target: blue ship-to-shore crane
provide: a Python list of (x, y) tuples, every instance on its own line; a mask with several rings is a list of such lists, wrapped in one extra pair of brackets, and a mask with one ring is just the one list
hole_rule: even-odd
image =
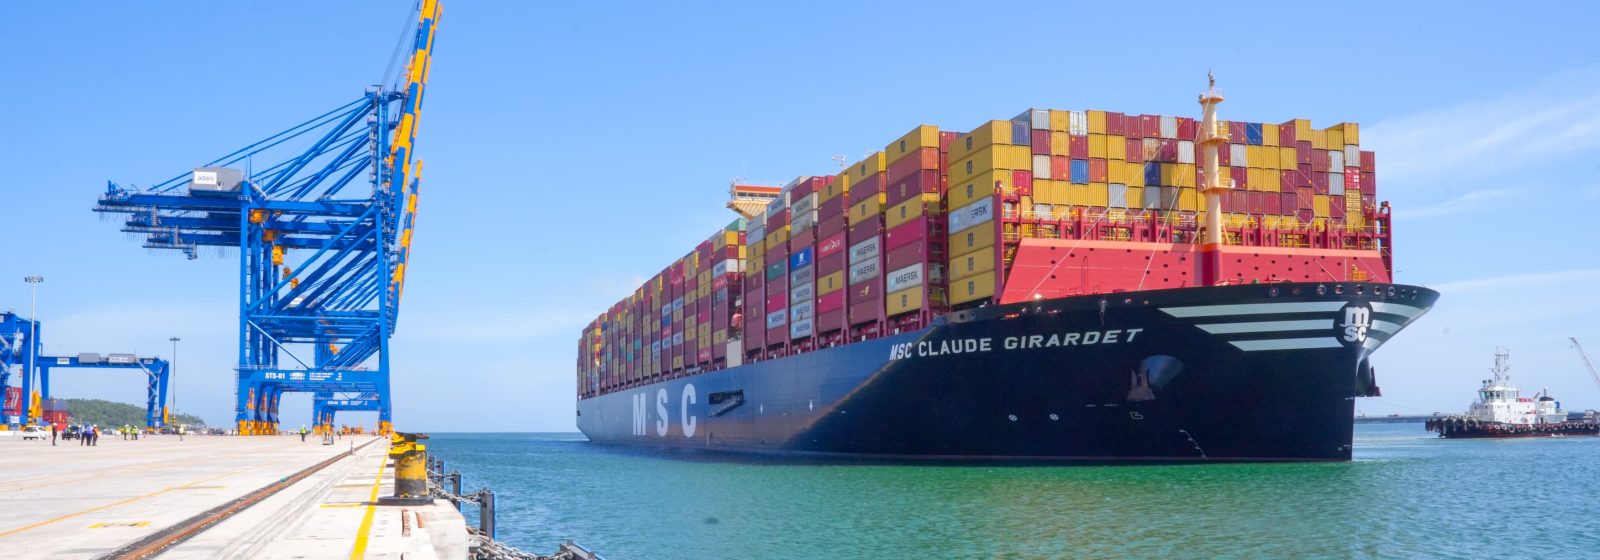
[[(278, 428), (278, 402), (283, 393), (302, 392), (333, 397), (342, 394), (370, 395), (379, 414), (378, 432), (391, 432), (389, 340), (397, 320), (415, 218), (421, 161), (412, 162), (413, 142), (428, 73), (440, 10), (436, 0), (422, 0), (404, 82), (396, 87), (374, 86), (358, 99), (151, 187), (125, 187), (111, 182), (94, 211), (127, 214), (123, 231), (145, 235), (145, 248), (180, 250), (193, 260), (203, 246), (239, 249), (240, 297), (236, 419), (239, 434), (274, 434)], [(332, 415), (316, 419), (321, 430), (331, 426)]]

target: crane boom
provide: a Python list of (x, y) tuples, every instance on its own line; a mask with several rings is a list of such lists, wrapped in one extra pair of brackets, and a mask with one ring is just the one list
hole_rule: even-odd
[(1574, 347), (1579, 353), (1589, 373), (1596, 383), (1600, 386), (1600, 372), (1598, 372), (1579, 342), (1575, 337), (1569, 337)]

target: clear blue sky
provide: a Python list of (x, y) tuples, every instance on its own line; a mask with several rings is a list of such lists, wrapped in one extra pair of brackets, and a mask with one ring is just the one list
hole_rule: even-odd
[[(1192, 115), (1208, 68), (1228, 92), (1223, 118), (1273, 122), (1309, 117), (1315, 125), (1360, 121), (1365, 147), (1378, 150), (1378, 192), (1396, 205), (1398, 279), (1444, 290), (1439, 308), (1377, 355), (1384, 399), (1359, 402), (1368, 414), (1464, 408), (1498, 345), (1508, 346), (1524, 387), (1550, 386), (1568, 404), (1600, 408), (1600, 393), (1565, 340), (1578, 335), (1600, 354), (1600, 254), (1592, 230), (1600, 199), (1600, 54), (1592, 29), (1600, 9), (1579, 1), (1519, 11), (1494, 3), (1252, 4), (1213, 14), (1231, 3), (1185, 3), (1169, 6), (943, 3), (568, 3), (446, 1), (417, 149), (427, 164), (417, 237), (394, 354), (396, 417), (403, 430), (571, 430), (574, 350), (578, 330), (587, 320), (733, 217), (723, 206), (729, 179), (780, 181), (836, 169), (830, 157), (866, 155), (921, 122), (959, 131), (1033, 107)], [(12, 24), (0, 38), (7, 87), (0, 88), (0, 307), (27, 311), (26, 273), (45, 275), (39, 301), (48, 352), (125, 351), (167, 354), (169, 336), (182, 336), (178, 407), (220, 424), (232, 421), (237, 258), (152, 255), (89, 210), (108, 180), (150, 184), (354, 98), (383, 71), (411, 2), (244, 2), (39, 3), (11, 5)], [(61, 370), (56, 394), (141, 402), (143, 387), (126, 373)], [(291, 426), (309, 420), (309, 399), (286, 397), (282, 417)]]

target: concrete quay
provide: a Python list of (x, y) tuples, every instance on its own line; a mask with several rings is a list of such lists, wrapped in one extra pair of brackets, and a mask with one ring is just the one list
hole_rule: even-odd
[[(256, 558), (466, 558), (468, 541), (463, 517), (447, 502), (435, 499), (432, 504), (393, 506), (378, 503), (394, 491), (387, 439), (368, 436), (347, 437), (325, 446), (315, 436), (302, 443), (299, 436), (230, 437), (226, 436), (148, 436), (132, 442), (102, 435), (99, 446), (81, 446), (77, 441), (45, 442), (0, 438), (0, 548), (7, 558), (71, 558), (138, 557), (139, 548), (161, 547), (144, 557), (168, 559)], [(239, 505), (239, 500), (325, 462), (320, 469), (235, 512), (222, 511)]]

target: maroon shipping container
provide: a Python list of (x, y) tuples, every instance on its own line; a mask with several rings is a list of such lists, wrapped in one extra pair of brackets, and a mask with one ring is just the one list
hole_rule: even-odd
[[(1218, 159), (1219, 166), (1233, 166), (1231, 159), (1231, 146), (1234, 144), (1225, 144), (1218, 147), (1217, 151)], [(1202, 161), (1204, 156), (1202, 147), (1196, 144), (1195, 149), (1195, 155), (1197, 164)]]
[(891, 229), (886, 232), (883, 245), (886, 250), (892, 250), (914, 241), (924, 239), (929, 235), (929, 219), (925, 216), (910, 220)]
[(1088, 136), (1074, 135), (1069, 137), (1069, 157), (1073, 158), (1082, 159), (1088, 157)]
[(821, 257), (816, 260), (816, 264), (818, 268), (816, 275), (819, 279), (825, 275), (840, 271), (845, 269), (848, 257), (845, 252), (839, 251), (825, 257)]
[(767, 250), (764, 256), (764, 262), (769, 265), (782, 261), (786, 263), (789, 253), (786, 246), (773, 247)]
[(861, 241), (882, 233), (881, 224), (881, 220), (869, 220), (849, 229), (846, 241), (847, 247)]
[(1375, 171), (1375, 153), (1371, 151), (1361, 151), (1359, 166), (1361, 171), (1370, 173)]
[(788, 243), (792, 250), (796, 250), (814, 245), (817, 237), (816, 230), (812, 228), (804, 228), (799, 231), (792, 231), (790, 240)]
[(1278, 214), (1285, 214), (1294, 210), (1297, 208), (1296, 201), (1298, 197), (1296, 193), (1292, 192), (1292, 187), (1290, 192), (1281, 192), (1276, 195), (1279, 199)]
[(1160, 117), (1156, 115), (1139, 115), (1140, 129), (1140, 136), (1147, 138), (1159, 138), (1160, 134)]
[(1289, 121), (1279, 125), (1279, 146), (1291, 146), (1296, 145), (1297, 141), (1294, 121)]
[(895, 271), (908, 266), (919, 263), (925, 263), (929, 261), (928, 244), (926, 239), (919, 239), (895, 249), (890, 249), (885, 260), (885, 271)]
[(840, 330), (844, 327), (845, 320), (845, 309), (841, 308), (825, 312), (819, 311), (815, 323), (814, 329), (818, 334), (827, 333)]
[(1164, 163), (1176, 163), (1178, 159), (1178, 140), (1174, 139), (1161, 139), (1157, 155), (1157, 161)]
[(1031, 153), (1035, 155), (1050, 155), (1050, 131), (1046, 130), (1033, 130), (1031, 133)]
[(850, 284), (844, 291), (848, 292), (848, 302), (853, 306), (859, 303), (873, 301), (877, 301), (881, 304), (884, 293), (884, 282), (882, 273), (870, 279), (857, 284)]
[(1124, 160), (1129, 163), (1143, 163), (1143, 140), (1139, 138), (1127, 138), (1125, 141), (1125, 153)]
[(697, 349), (697, 354), (698, 363), (705, 364), (711, 361), (713, 356), (711, 346), (706, 348)]
[(840, 195), (822, 202), (818, 207), (818, 218), (819, 224), (830, 218), (843, 215), (847, 199), (847, 195)]
[(1245, 122), (1233, 121), (1228, 123), (1228, 133), (1233, 143), (1240, 144), (1246, 144), (1247, 134)]
[(850, 325), (858, 325), (864, 323), (879, 321), (883, 320), (884, 302), (880, 293), (879, 296), (870, 301), (864, 301), (860, 303), (852, 303), (849, 307), (848, 321)]
[(790, 212), (788, 208), (784, 208), (775, 213), (768, 215), (766, 219), (766, 229), (769, 233), (778, 228), (789, 225), (789, 214)]
[(1027, 170), (1013, 170), (1013, 178), (1012, 185), (1015, 190), (1011, 195), (1016, 196), (1031, 196), (1033, 191), (1032, 184), (1032, 172)]
[(1295, 143), (1297, 163), (1299, 165), (1306, 165), (1312, 163), (1313, 155), (1313, 146), (1311, 141), (1299, 141)]
[(930, 170), (937, 171), (941, 169), (939, 151), (931, 146), (919, 149), (886, 166), (885, 180), (891, 184), (899, 180), (910, 176), (920, 171)]
[(1248, 169), (1241, 167), (1229, 167), (1228, 170), (1230, 178), (1234, 181), (1234, 185), (1236, 189), (1245, 190), (1249, 190)]
[(790, 200), (796, 200), (810, 194), (831, 183), (834, 178), (831, 176), (809, 176), (797, 180), (790, 192)]
[(1375, 174), (1371, 172), (1363, 171), (1361, 174), (1361, 193), (1364, 195), (1375, 195), (1376, 191)]
[(1346, 218), (1346, 207), (1342, 199), (1337, 201), (1337, 203), (1330, 204), (1330, 218), (1343, 220), (1342, 219)]
[(1177, 129), (1179, 139), (1188, 140), (1197, 140), (1197, 126), (1196, 122), (1193, 118), (1183, 117), (1177, 117)]
[(848, 203), (853, 206), (855, 204), (865, 200), (870, 196), (874, 196), (883, 192), (886, 182), (884, 173), (877, 173), (871, 175), (857, 184), (852, 184), (849, 193), (845, 196), (849, 197)]
[(1329, 152), (1326, 150), (1313, 150), (1311, 165), (1314, 172), (1322, 173), (1326, 173), (1330, 171), (1329, 166)]
[[(847, 226), (848, 222), (847, 217), (842, 214), (837, 214), (827, 218), (820, 219), (817, 229), (817, 237), (824, 239), (843, 232)], [(832, 200), (836, 201), (842, 201), (844, 197), (840, 196)]]
[(1302, 211), (1312, 211), (1314, 208), (1314, 196), (1316, 193), (1312, 187), (1297, 187), (1296, 192), (1296, 209)]
[(818, 313), (823, 313), (831, 311), (842, 310), (845, 305), (845, 297), (848, 290), (842, 289), (817, 296), (816, 301), (816, 309)]
[(1329, 182), (1329, 174), (1323, 172), (1311, 173), (1312, 185), (1316, 195), (1325, 195), (1329, 194), (1330, 187)]
[(1124, 114), (1113, 112), (1105, 112), (1106, 128), (1106, 133), (1112, 135), (1125, 135), (1127, 130), (1125, 122)]
[(920, 170), (899, 180), (892, 181), (886, 194), (885, 207), (892, 207), (910, 199), (925, 193), (941, 193), (943, 189), (943, 176), (939, 170)]

